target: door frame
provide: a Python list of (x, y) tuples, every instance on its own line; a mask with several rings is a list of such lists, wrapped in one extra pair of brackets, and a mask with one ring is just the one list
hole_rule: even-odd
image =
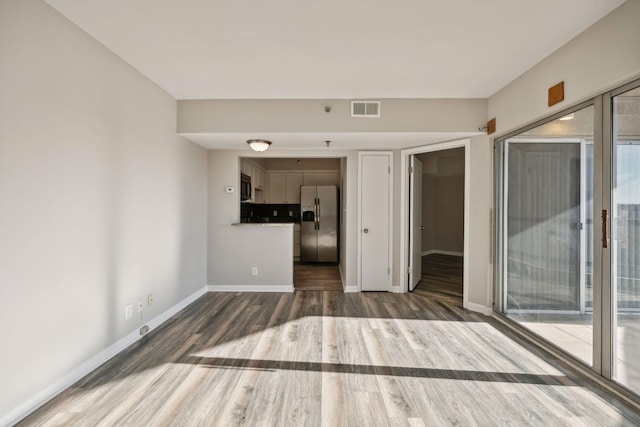
[[(420, 196), (421, 204), (417, 210), (415, 204), (409, 208), (409, 225), (410, 229), (408, 247), (408, 261), (409, 265), (408, 270), (408, 283), (409, 291), (413, 291), (420, 282), (422, 269), (421, 262), (422, 252), (422, 232), (418, 237), (417, 235), (415, 215), (418, 210), (421, 221), (419, 226), (421, 231), (425, 229), (424, 225), (423, 210), (424, 201), (421, 193)], [(408, 156), (409, 166), (411, 171), (409, 175), (409, 190), (414, 197), (411, 201), (413, 202), (417, 193), (415, 189), (418, 185), (422, 194), (424, 190), (422, 181), (423, 167), (422, 162), (414, 155)], [(420, 263), (419, 267), (414, 264), (416, 258), (415, 249), (417, 240), (420, 240)], [(420, 165), (420, 176), (416, 177), (416, 164)], [(420, 277), (416, 282), (416, 274), (419, 269)]]
[(357, 227), (357, 282), (358, 292), (362, 292), (362, 189), (363, 185), (362, 178), (362, 160), (363, 156), (385, 156), (389, 158), (389, 196), (388, 204), (389, 212), (388, 237), (388, 291), (392, 291), (393, 265), (393, 228), (394, 222), (393, 213), (394, 209), (393, 202), (394, 198), (393, 179), (393, 159), (394, 161), (393, 151), (358, 151), (358, 204)]
[(442, 142), (401, 150), (400, 197), (400, 260), (401, 276), (399, 292), (404, 293), (408, 292), (409, 286), (409, 278), (408, 271), (409, 263), (408, 248), (410, 231), (408, 218), (410, 197), (409, 190), (409, 173), (408, 169), (410, 155), (441, 151), (463, 147), (465, 163), (464, 170), (464, 204), (463, 273), (463, 307), (468, 308), (469, 279), (470, 229), (470, 175), (471, 170), (470, 163), (470, 138), (458, 140)]

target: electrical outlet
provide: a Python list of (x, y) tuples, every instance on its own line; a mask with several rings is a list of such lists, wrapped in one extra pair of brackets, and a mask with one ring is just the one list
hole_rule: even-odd
[(148, 295), (148, 307), (154, 306), (153, 305), (154, 299), (154, 297), (152, 293)]
[(125, 320), (127, 320), (131, 318), (133, 314), (133, 309), (132, 304), (128, 304), (125, 308)]
[(293, 215), (293, 211), (289, 211), (289, 217), (292, 217)]
[(257, 276), (258, 274), (258, 268), (256, 267), (252, 267), (251, 273), (252, 271), (252, 276)]
[(277, 210), (273, 210), (273, 214), (274, 218), (276, 216), (278, 216), (278, 211)]
[(137, 306), (138, 312), (142, 312), (143, 310), (143, 300), (139, 300), (137, 304)]

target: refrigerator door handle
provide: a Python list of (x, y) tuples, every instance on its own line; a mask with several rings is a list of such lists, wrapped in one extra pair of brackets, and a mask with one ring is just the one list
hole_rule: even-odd
[(316, 218), (317, 230), (320, 230), (320, 216), (321, 212), (320, 207), (320, 200), (321, 199), (317, 198), (317, 203), (316, 205), (317, 209)]
[(318, 198), (314, 198), (314, 209), (315, 213), (314, 218), (314, 230), (318, 230), (319, 228), (318, 216), (319, 214), (319, 207), (318, 202), (319, 202)]

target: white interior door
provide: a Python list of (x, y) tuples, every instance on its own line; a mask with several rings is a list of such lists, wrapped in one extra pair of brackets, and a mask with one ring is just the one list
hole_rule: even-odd
[(421, 270), (422, 264), (422, 232), (423, 228), (422, 219), (422, 163), (415, 155), (411, 155), (410, 159), (411, 163), (410, 188), (410, 202), (411, 206), (410, 211), (410, 244), (409, 287), (410, 291), (414, 290), (421, 279), (422, 274)]
[(390, 265), (390, 223), (391, 195), (390, 176), (391, 157), (387, 154), (362, 154), (360, 166), (361, 218), (360, 236), (361, 254), (360, 264), (361, 280), (361, 290), (366, 291), (390, 291), (391, 270)]

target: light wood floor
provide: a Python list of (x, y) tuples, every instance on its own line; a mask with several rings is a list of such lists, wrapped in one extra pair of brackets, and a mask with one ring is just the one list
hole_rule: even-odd
[(333, 290), (338, 291), (343, 291), (343, 285), (337, 265), (321, 264), (306, 264), (294, 263), (294, 286), (297, 291), (308, 290), (329, 291)]
[(430, 254), (422, 257), (422, 273), (421, 280), (413, 292), (430, 299), (443, 300), (458, 306), (462, 307), (463, 287), (463, 258), (461, 257), (439, 254)]
[(104, 425), (163, 426), (167, 425), (274, 426), (343, 426), (532, 425), (536, 426), (575, 425), (599, 426), (640, 425), (640, 416), (591, 385), (588, 381), (560, 368), (554, 359), (514, 338), (493, 319), (473, 314), (444, 299), (430, 299), (420, 294), (366, 293), (345, 294), (334, 291), (298, 291), (293, 294), (208, 293), (161, 327), (80, 381), (24, 421), (21, 425)]

